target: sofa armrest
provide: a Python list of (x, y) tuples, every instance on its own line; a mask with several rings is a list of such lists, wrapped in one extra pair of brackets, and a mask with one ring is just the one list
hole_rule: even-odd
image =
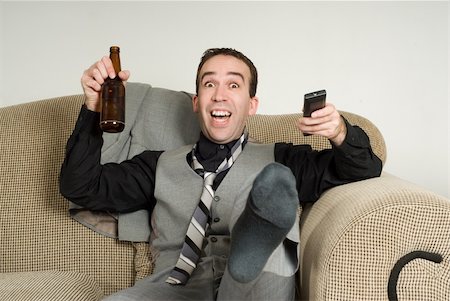
[(134, 284), (135, 275), (133, 258), (135, 253), (131, 243), (121, 242), (101, 235), (79, 224), (70, 217), (68, 211), (68, 203), (59, 192), (58, 185), (59, 173), (64, 157), (67, 140), (72, 131), (84, 99), (82, 95), (59, 97), (0, 108), (0, 220), (0, 273), (9, 273), (33, 271), (75, 271), (91, 276), (106, 295), (128, 287)]
[[(450, 294), (450, 200), (391, 175), (383, 173), (381, 177), (340, 186), (326, 191), (315, 204), (304, 209), (301, 221), (301, 254), (300, 293), (303, 300), (394, 300), (392, 293), (398, 294), (398, 300), (447, 300)], [(414, 254), (435, 254), (443, 262), (437, 263), (424, 259), (415, 259)], [(388, 284), (392, 288), (388, 298)]]
[(41, 271), (37, 272), (26, 272), (4, 273), (0, 273), (0, 300), (20, 301), (49, 300), (60, 301), (74, 300), (87, 301), (96, 301), (102, 299), (104, 295), (102, 291), (96, 282), (86, 274), (74, 272), (50, 271)]

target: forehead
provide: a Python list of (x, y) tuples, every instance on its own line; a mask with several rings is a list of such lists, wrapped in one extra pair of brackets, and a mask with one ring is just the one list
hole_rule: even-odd
[(245, 80), (250, 78), (250, 68), (241, 60), (235, 57), (228, 55), (217, 55), (207, 60), (202, 67), (199, 74), (200, 78), (207, 74), (220, 75), (241, 74)]

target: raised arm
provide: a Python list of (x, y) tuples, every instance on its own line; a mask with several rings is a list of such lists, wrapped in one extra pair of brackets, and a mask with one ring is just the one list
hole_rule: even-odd
[[(90, 66), (82, 75), (81, 82), (85, 96), (85, 103), (81, 109), (75, 128), (66, 145), (66, 154), (60, 173), (60, 193), (71, 201), (88, 209), (95, 210), (121, 212), (128, 212), (143, 209), (151, 209), (155, 202), (153, 194), (155, 179), (154, 179), (157, 161), (161, 152), (147, 151), (131, 159), (118, 164), (114, 163), (100, 164), (101, 150), (103, 143), (103, 139), (99, 124), (100, 118), (100, 94), (101, 86), (106, 78), (115, 76), (111, 61), (107, 56)], [(125, 82), (129, 77), (130, 73), (122, 70), (119, 75)]]

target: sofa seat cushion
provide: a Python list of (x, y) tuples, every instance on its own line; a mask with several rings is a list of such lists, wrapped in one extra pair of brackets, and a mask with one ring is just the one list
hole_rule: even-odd
[(88, 275), (76, 272), (66, 271), (40, 271), (37, 272), (0, 273), (0, 300), (8, 300), (13, 301), (18, 300), (22, 301), (33, 300), (57, 301), (68, 300), (96, 301), (101, 299), (104, 295), (97, 283)]

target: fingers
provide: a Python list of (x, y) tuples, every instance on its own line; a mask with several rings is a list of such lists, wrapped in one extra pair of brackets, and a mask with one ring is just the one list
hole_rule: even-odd
[(328, 102), (325, 107), (312, 113), (310, 117), (301, 117), (297, 123), (297, 127), (304, 133), (320, 135), (330, 139), (334, 138), (340, 130), (343, 122), (338, 111), (336, 109), (334, 105)]
[(104, 80), (107, 76), (107, 72), (102, 59), (94, 64), (82, 73), (81, 82), (85, 94), (90, 94), (95, 91), (100, 92), (101, 86), (104, 82)]
[[(85, 103), (88, 108), (95, 111), (99, 111), (99, 105), (100, 93), (102, 85), (108, 77), (115, 79), (116, 75), (111, 59), (107, 56), (105, 56), (91, 66), (83, 72), (81, 79), (81, 83), (86, 99)], [(131, 72), (123, 70), (118, 74), (122, 81), (128, 81)]]
[(109, 76), (111, 78), (115, 78), (116, 76), (114, 68), (111, 60), (108, 56), (103, 56), (105, 57), (102, 57), (101, 61), (97, 63), (97, 67), (101, 74), (103, 79), (105, 79)]
[[(83, 73), (82, 80), (82, 84), (86, 84), (88, 86), (93, 86), (97, 87), (103, 84), (106, 78), (115, 78), (116, 74), (110, 58), (105, 55), (101, 60), (95, 63), (88, 69)], [(130, 73), (128, 70), (122, 70), (118, 74), (122, 81), (126, 81), (129, 79)], [(98, 85), (93, 82), (94, 80)]]
[(115, 71), (110, 58), (107, 56), (105, 56), (91, 66), (83, 73), (82, 82), (85, 83), (95, 80), (99, 85), (103, 84), (105, 79), (108, 77), (113, 78), (116, 76)]
[(114, 69), (112, 66), (111, 60), (105, 56), (99, 61), (95, 63), (84, 72), (82, 78), (82, 84), (85, 84), (89, 86), (96, 85), (92, 82), (94, 81), (100, 85), (102, 85), (105, 79), (109, 76), (114, 79), (115, 75)]

